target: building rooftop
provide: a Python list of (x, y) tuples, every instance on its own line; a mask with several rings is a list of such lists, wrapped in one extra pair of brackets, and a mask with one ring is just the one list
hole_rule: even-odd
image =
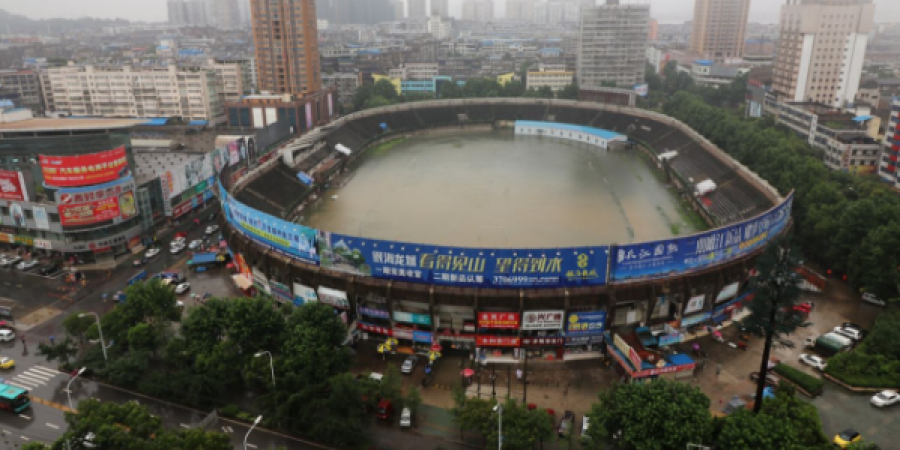
[(30, 119), (7, 123), (0, 123), (0, 132), (30, 132), (53, 131), (85, 130), (98, 129), (110, 129), (129, 128), (140, 124), (146, 122), (146, 120), (103, 118), (32, 118)]

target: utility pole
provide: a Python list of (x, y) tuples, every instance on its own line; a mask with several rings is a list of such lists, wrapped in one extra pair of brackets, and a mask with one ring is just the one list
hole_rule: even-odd
[(523, 349), (524, 367), (522, 380), (523, 382), (523, 404), (527, 406), (527, 375), (528, 373), (527, 368), (527, 364), (528, 356), (527, 351), (524, 347)]
[(786, 277), (791, 276), (788, 272), (789, 268), (787, 266), (789, 259), (790, 251), (789, 247), (782, 250), (774, 270), (774, 278), (769, 281), (773, 290), (773, 296), (769, 318), (769, 322), (765, 328), (766, 335), (756, 392), (754, 407), (754, 413), (759, 413), (762, 406), (767, 373), (771, 347), (775, 331), (775, 323), (777, 316), (781, 291), (783, 286), (786, 281)]

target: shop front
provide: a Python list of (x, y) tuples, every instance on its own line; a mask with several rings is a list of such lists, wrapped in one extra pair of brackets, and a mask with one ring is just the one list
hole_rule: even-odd
[(477, 335), (475, 344), (477, 359), (481, 364), (496, 363), (513, 363), (517, 361), (519, 357), (519, 349), (521, 342), (519, 337), (509, 336), (501, 336)]
[(350, 304), (347, 295), (345, 291), (330, 288), (323, 286), (319, 286), (317, 292), (319, 302), (332, 306), (335, 310), (335, 314), (339, 315), (345, 324), (349, 324), (351, 321), (349, 316)]
[(563, 360), (565, 353), (565, 337), (556, 336), (554, 337), (525, 337), (521, 339), (521, 344), (522, 350), (528, 358), (533, 358), (549, 360)]
[(590, 359), (602, 357), (601, 346), (603, 342), (603, 334), (607, 316), (606, 311), (588, 311), (584, 312), (571, 312), (567, 317), (565, 331), (565, 344), (566, 350), (563, 359), (567, 360)]
[(455, 331), (474, 334), (476, 330), (476, 323), (474, 311), (471, 306), (441, 305), (434, 305), (434, 317), (435, 321), (434, 330), (442, 332), (451, 332)]
[(395, 310), (392, 315), (394, 322), (394, 336), (400, 343), (401, 348), (408, 347), (412, 349), (412, 352), (427, 351), (432, 341), (431, 337), (432, 333), (431, 325), (432, 323), (430, 314), (414, 313)]
[(293, 290), (293, 304), (296, 306), (301, 306), (307, 303), (313, 303), (318, 302), (318, 297), (316, 290), (299, 282), (299, 280), (295, 279), (292, 284)]
[(482, 362), (491, 362), (490, 359), (515, 361), (517, 355), (513, 355), (513, 349), (517, 349), (520, 345), (519, 338), (520, 315), (516, 312), (478, 312), (477, 317), (476, 353)]
[(737, 320), (736, 318), (747, 303), (748, 304), (753, 298), (753, 293), (746, 293), (727, 302), (715, 307), (712, 313), (712, 318), (715, 324), (721, 324), (730, 320)]
[(658, 354), (645, 352), (639, 345), (636, 341), (628, 342), (621, 335), (605, 333), (607, 344), (607, 352), (617, 364), (613, 366), (624, 382), (639, 382), (650, 381), (661, 378), (670, 379), (680, 379), (692, 377), (696, 364), (689, 356), (682, 354), (659, 356)]
[(475, 349), (476, 337), (474, 329), (470, 332), (463, 332), (459, 330), (441, 331), (435, 333), (435, 338), (442, 348), (442, 354), (447, 355), (453, 353), (469, 355)]
[(563, 310), (534, 310), (523, 312), (521, 327), (523, 343), (530, 342), (527, 347), (523, 345), (525, 351), (529, 358), (556, 359), (561, 359), (565, 352), (565, 338), (562, 332), (565, 314)]

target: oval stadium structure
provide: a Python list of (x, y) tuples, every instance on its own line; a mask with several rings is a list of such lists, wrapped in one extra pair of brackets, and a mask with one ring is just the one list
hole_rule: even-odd
[[(576, 101), (529, 99), (467, 99), (409, 103), (359, 112), (341, 118), (290, 142), (273, 158), (243, 174), (221, 173), (219, 190), (222, 228), (246, 287), (252, 284), (283, 302), (321, 301), (346, 312), (346, 321), (369, 335), (389, 335), (411, 345), (441, 342), (445, 348), (490, 348), (498, 358), (513, 347), (555, 351), (559, 360), (579, 359), (578, 355), (594, 355), (602, 330), (631, 325), (647, 326), (655, 335), (672, 334), (702, 322), (728, 320), (739, 304), (754, 259), (773, 238), (789, 226), (792, 194), (781, 195), (762, 179), (676, 119), (642, 109)], [(307, 227), (295, 221), (316, 198), (322, 198), (323, 186), (348, 169), (364, 150), (404, 135), (512, 128), (515, 133), (574, 140), (602, 148), (648, 153), (666, 179), (710, 226), (708, 231), (649, 242), (557, 248), (481, 248), (444, 246), (352, 236)]]

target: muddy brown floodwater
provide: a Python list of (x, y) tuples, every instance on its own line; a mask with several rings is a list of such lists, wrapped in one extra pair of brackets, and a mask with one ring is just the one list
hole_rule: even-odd
[(345, 187), (328, 189), (323, 201), (302, 220), (307, 225), (324, 230), (357, 236), (438, 245), (509, 248), (514, 247), (533, 248), (596, 245), (654, 240), (695, 232), (682, 217), (674, 189), (660, 183), (645, 160), (633, 150), (609, 152), (586, 144), (535, 136), (514, 136), (512, 129), (412, 137), (389, 149), (368, 152)]

